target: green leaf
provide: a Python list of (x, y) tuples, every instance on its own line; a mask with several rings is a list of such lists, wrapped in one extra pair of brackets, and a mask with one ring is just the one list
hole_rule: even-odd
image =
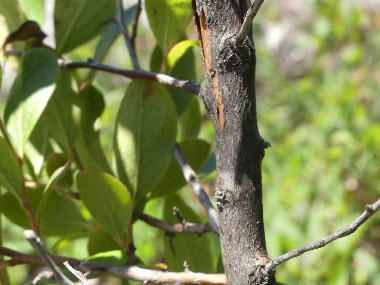
[(19, 6), (18, 1), (8, 1), (4, 0), (6, 1), (0, 1), (0, 14), (2, 14), (5, 18), (9, 31), (13, 31), (17, 29), (26, 19)]
[(98, 253), (87, 258), (87, 261), (91, 262), (95, 262), (103, 264), (109, 264), (115, 266), (124, 266), (127, 264), (128, 260), (127, 256), (120, 250), (112, 250), (110, 251), (109, 251)]
[(191, 4), (191, 1), (187, 0), (168, 0), (164, 1), (150, 0), (145, 0), (145, 6), (150, 26), (157, 41), (165, 54), (168, 52), (172, 45), (178, 41), (185, 33), (187, 27), (193, 15)]
[[(102, 62), (105, 57), (113, 44), (116, 40), (120, 34), (119, 26), (116, 22), (112, 22), (107, 28), (101, 35), (96, 47), (95, 52), (93, 59), (98, 62)], [(136, 10), (136, 5), (133, 5), (124, 11), (124, 19), (127, 26), (132, 22), (135, 16)], [(96, 70), (91, 70), (87, 77), (87, 81), (92, 81), (96, 73)]]
[(50, 235), (62, 237), (62, 236), (71, 234), (77, 232), (83, 232), (88, 228), (88, 224), (82, 215), (77, 205), (72, 199), (68, 197), (53, 191), (49, 196), (43, 208), (40, 213), (40, 222), (41, 230), (44, 235)]
[[(190, 40), (185, 40), (175, 45), (170, 51), (167, 58), (166, 65), (166, 73), (167, 73), (176, 78), (191, 80), (196, 80), (195, 69), (195, 65), (194, 48), (199, 48), (198, 42)], [(193, 94), (190, 93), (177, 88), (166, 86), (172, 96), (173, 99), (176, 106), (178, 116), (182, 115), (188, 107), (190, 105)]]
[(112, 173), (108, 162), (105, 156), (100, 140), (100, 118), (105, 106), (103, 95), (94, 87), (91, 84), (82, 89), (79, 95), (80, 104), (82, 111), (80, 133), (75, 144), (75, 146), (78, 155), (85, 169), (102, 170), (108, 173)]
[(44, 6), (45, 0), (19, 0), (20, 6), (21, 4), (22, 9), (27, 15), (29, 20), (32, 20), (37, 22), (41, 25), (45, 24), (44, 23), (44, 13), (45, 9)]
[(77, 137), (80, 129), (81, 112), (79, 104), (79, 98), (75, 90), (74, 81), (69, 72), (62, 69), (57, 83), (57, 87), (43, 114), (43, 121), (49, 132), (56, 141), (66, 153), (67, 155), (71, 156), (74, 146)]
[(0, 89), (1, 91), (2, 81), (2, 69), (0, 65)]
[[(210, 236), (213, 233), (208, 233), (201, 236), (197, 236), (190, 233), (185, 233), (177, 235), (173, 237), (164, 237), (164, 248), (166, 260), (170, 271), (183, 271), (183, 265), (185, 260), (189, 266), (189, 269), (194, 272), (198, 272), (213, 273), (216, 267), (216, 260), (213, 255), (213, 247)], [(180, 211), (186, 221), (197, 223), (201, 223), (201, 221), (197, 214), (188, 206), (184, 202), (178, 195), (173, 195), (165, 199), (164, 214), (164, 220), (174, 223), (178, 223), (175, 216), (173, 214), (173, 207), (177, 207)]]
[(56, 0), (54, 18), (55, 16), (56, 45), (58, 53), (61, 54), (66, 53), (71, 50), (90, 40), (103, 31), (105, 27), (104, 22), (115, 16), (116, 8), (115, 1), (105, 0)]
[(115, 241), (111, 235), (99, 228), (94, 231), (90, 234), (87, 246), (89, 256), (90, 255), (94, 255), (98, 253), (103, 252), (119, 249), (120, 249), (120, 247)]
[[(24, 209), (22, 208), (20, 203), (15, 196), (8, 192), (0, 196), (0, 207), (4, 215), (13, 223), (25, 229), (31, 228), (30, 227), (29, 221)], [(41, 188), (25, 188), (28, 192), (30, 202), (33, 213), (36, 213), (42, 195), (43, 189)]]
[(191, 138), (195, 138), (198, 136), (202, 123), (202, 115), (200, 105), (197, 97), (193, 96), (189, 105), (189, 106), (180, 118), (179, 121), (179, 132), (178, 136), (181, 140)]
[(12, 138), (17, 151), (22, 157), (23, 153), (23, 148), (25, 144), (32, 132), (47, 104), (54, 90), (59, 71), (56, 57), (52, 51), (44, 48), (35, 48), (25, 53), (22, 63), (20, 74), (17, 76), (5, 109), (4, 116), (8, 130)]
[(150, 62), (150, 70), (153, 72), (161, 73), (161, 69), (163, 61), (163, 55), (162, 50), (159, 45), (156, 45), (151, 55)]
[(35, 177), (38, 177), (41, 173), (42, 168), (46, 158), (53, 152), (53, 149), (50, 141), (50, 137), (49, 133), (42, 120), (39, 120), (37, 124), (33, 130), (31, 135), (29, 139), (24, 148), (26, 158), (31, 162), (31, 167)]
[(0, 137), (0, 186), (2, 186), (9, 191), (14, 195), (19, 198), (22, 196), (22, 191), (23, 177), (21, 169), (16, 157), (9, 146), (4, 138)]
[(79, 172), (77, 176), (77, 185), (83, 202), (97, 222), (120, 243), (124, 240), (125, 232), (127, 229), (131, 216), (131, 209), (132, 209), (129, 192), (124, 185), (111, 175), (105, 173), (94, 171), (90, 171), (86, 172)]
[[(151, 194), (150, 198), (154, 198), (162, 196), (167, 196), (174, 193), (186, 185), (186, 182), (184, 178), (181, 170), (173, 154), (171, 160), (171, 162), (164, 175), (155, 189)], [(190, 139), (192, 140), (187, 140), (180, 143), (180, 147), (189, 163), (196, 172), (201, 169), (207, 160), (209, 153), (210, 149), (210, 145), (206, 142), (198, 139)]]
[(120, 107), (116, 121), (114, 140), (114, 150), (116, 161), (117, 171), (121, 180), (123, 181), (136, 199), (142, 198), (154, 189), (165, 172), (171, 158), (173, 150), (177, 128), (175, 107), (164, 87), (157, 83), (141, 80), (135, 80), (129, 85)]
[(37, 219), (39, 223), (41, 223), (43, 212), (44, 212), (46, 207), (51, 193), (53, 192), (54, 188), (53, 188), (66, 174), (70, 169), (71, 165), (71, 163), (70, 162), (66, 162), (65, 166), (60, 167), (54, 171), (54, 173), (50, 176), (49, 180), (44, 189), (42, 199), (40, 203), (39, 204), (37, 212)]

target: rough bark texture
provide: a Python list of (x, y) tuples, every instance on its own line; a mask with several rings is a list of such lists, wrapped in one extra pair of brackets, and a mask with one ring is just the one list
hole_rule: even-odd
[(201, 96), (212, 118), (215, 131), (215, 141), (217, 164), (217, 178), (215, 195), (220, 216), (220, 228), (223, 262), (228, 281), (230, 285), (245, 284), (275, 284), (273, 271), (268, 275), (263, 267), (269, 260), (266, 249), (263, 219), (261, 165), (266, 145), (265, 141), (260, 137), (257, 124), (255, 94), (255, 67), (256, 61), (252, 38), (247, 38), (239, 47), (235, 43), (235, 37), (241, 26), (248, 7), (246, 0), (193, 0), (194, 17), (202, 50), (206, 79), (201, 91)]

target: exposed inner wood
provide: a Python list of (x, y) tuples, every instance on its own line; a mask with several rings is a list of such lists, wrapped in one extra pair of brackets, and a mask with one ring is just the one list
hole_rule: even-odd
[(212, 69), (212, 60), (210, 48), (210, 31), (207, 25), (207, 21), (205, 13), (202, 11), (200, 18), (200, 33), (202, 49), (203, 57), (206, 71), (208, 75), (211, 79), (212, 85), (212, 89), (216, 100), (216, 108), (219, 131), (223, 132), (224, 126), (224, 116), (223, 111), (224, 107), (222, 101), (221, 94), (220, 96), (219, 86), (218, 75), (216, 71)]

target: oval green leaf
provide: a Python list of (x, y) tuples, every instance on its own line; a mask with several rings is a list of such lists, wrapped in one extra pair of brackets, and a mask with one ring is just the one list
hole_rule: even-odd
[(177, 127), (177, 121), (175, 108), (170, 96), (162, 85), (154, 82), (141, 80), (134, 80), (129, 86), (121, 104), (116, 121), (114, 140), (114, 150), (116, 161), (117, 171), (120, 178), (137, 199), (141, 198), (154, 189), (165, 172), (170, 160), (173, 151)]
[(145, 0), (145, 6), (150, 26), (157, 41), (165, 54), (168, 52), (172, 45), (176, 43), (185, 33), (187, 27), (193, 15), (191, 4), (191, 1), (187, 0), (167, 0), (163, 1), (153, 0)]
[(77, 232), (82, 232), (88, 229), (88, 223), (82, 215), (79, 208), (76, 204), (72, 199), (68, 197), (53, 191), (49, 196), (46, 201), (45, 205), (40, 213), (40, 225), (43, 235), (50, 235), (62, 237), (62, 236), (71, 234)]
[(94, 171), (89, 171), (87, 172), (79, 172), (77, 176), (77, 185), (83, 202), (93, 217), (99, 224), (102, 228), (110, 234), (121, 244), (123, 240), (131, 217), (131, 211), (132, 207), (129, 193), (125, 186), (119, 181), (111, 175), (105, 173)]
[(74, 80), (69, 72), (62, 69), (57, 83), (57, 87), (53, 94), (51, 99), (48, 103), (43, 114), (43, 121), (49, 132), (56, 141), (66, 153), (70, 157), (73, 151), (74, 145), (80, 129), (81, 110), (79, 104), (79, 97), (75, 90)]
[(52, 51), (45, 48), (35, 48), (25, 53), (21, 67), (21, 71), (17, 77), (11, 91), (11, 93), (5, 108), (4, 114), (4, 118), (6, 122), (8, 131), (12, 138), (17, 152), (22, 156), (23, 154), (23, 148), (25, 144), (32, 132), (53, 93), (58, 76), (59, 70), (56, 57)]
[[(166, 73), (167, 73), (176, 78), (191, 80), (196, 80), (195, 67), (195, 61), (194, 50), (195, 48), (199, 49), (199, 45), (198, 42), (190, 40), (186, 40), (178, 43), (171, 49), (168, 55), (166, 63)], [(171, 95), (176, 106), (178, 116), (181, 116), (189, 106), (194, 95), (178, 88), (166, 86)]]

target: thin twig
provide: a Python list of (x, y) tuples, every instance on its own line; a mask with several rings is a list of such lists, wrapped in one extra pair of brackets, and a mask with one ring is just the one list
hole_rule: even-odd
[(251, 26), (251, 24), (254, 18), (257, 14), (260, 8), (264, 1), (265, 0), (255, 0), (255, 2), (251, 5), (246, 14), (242, 25), (236, 37), (236, 45), (239, 46), (242, 44), (246, 37)]
[[(82, 270), (96, 272), (110, 276), (117, 277), (123, 279), (140, 281), (158, 284), (213, 284), (222, 285), (226, 284), (226, 278), (224, 274), (209, 274), (189, 272), (166, 272), (162, 271), (145, 269), (135, 266), (118, 267), (111, 265), (84, 261), (76, 259), (58, 256), (51, 256), (57, 266), (64, 267), (63, 262), (68, 261), (72, 267)], [(10, 264), (13, 266), (21, 264), (29, 264), (38, 266), (45, 265), (45, 262), (39, 256), (24, 254), (5, 248), (0, 248), (0, 254), (11, 257)]]
[(200, 89), (199, 85), (190, 80), (180, 80), (170, 76), (163, 74), (151, 72), (140, 70), (127, 70), (106, 65), (90, 60), (86, 62), (75, 62), (61, 63), (66, 68), (73, 69), (82, 68), (86, 68), (103, 71), (114, 74), (117, 74), (128, 78), (137, 79), (145, 79), (149, 80), (156, 81), (162, 84), (175, 87), (192, 93), (197, 95), (199, 93)]
[(41, 258), (52, 271), (57, 282), (58, 282), (63, 285), (73, 285), (74, 283), (69, 280), (60, 270), (51, 257), (44, 248), (41, 239), (37, 236), (35, 232), (31, 230), (26, 230), (25, 229), (24, 234), (25, 239), (30, 243)]
[(53, 272), (49, 271), (44, 271), (40, 272), (34, 277), (32, 281), (32, 285), (36, 285), (41, 281), (44, 279), (50, 279), (54, 276)]
[(75, 276), (76, 276), (81, 283), (81, 284), (86, 285), (88, 285), (88, 281), (86, 277), (83, 273), (79, 271), (74, 269), (69, 263), (70, 262), (66, 261), (62, 264)]
[(134, 69), (140, 69), (140, 67), (135, 50), (132, 45), (129, 35), (127, 27), (125, 23), (124, 16), (124, 11), (123, 4), (122, 0), (116, 0), (117, 2), (117, 20), (119, 27), (124, 39), (126, 45), (129, 52)]
[(185, 179), (191, 187), (197, 196), (200, 202), (206, 211), (207, 215), (208, 215), (209, 223), (212, 229), (215, 233), (219, 234), (219, 224), (218, 215), (209, 198), (202, 186), (195, 172), (191, 167), (187, 161), (178, 144), (175, 144), (174, 155), (182, 171), (183, 175)]
[(353, 223), (330, 235), (326, 237), (302, 246), (298, 248), (280, 256), (273, 259), (266, 265), (266, 270), (268, 271), (272, 270), (279, 265), (284, 262), (291, 259), (299, 256), (309, 251), (315, 250), (321, 248), (334, 241), (349, 235), (353, 233), (373, 215), (377, 211), (380, 209), (380, 198), (374, 204), (366, 205), (365, 210), (360, 217), (356, 219)]
[(135, 51), (136, 50), (136, 46), (135, 43), (137, 35), (137, 31), (139, 18), (141, 14), (142, 9), (142, 5), (141, 0), (138, 0), (136, 8), (136, 12), (134, 21), (132, 29), (131, 41), (132, 47)]
[(187, 222), (174, 224), (160, 220), (148, 215), (144, 214), (140, 214), (139, 219), (156, 228), (164, 230), (166, 232), (174, 234), (183, 233), (193, 233), (199, 235), (209, 232), (213, 231), (212, 230), (209, 224), (196, 224)]

